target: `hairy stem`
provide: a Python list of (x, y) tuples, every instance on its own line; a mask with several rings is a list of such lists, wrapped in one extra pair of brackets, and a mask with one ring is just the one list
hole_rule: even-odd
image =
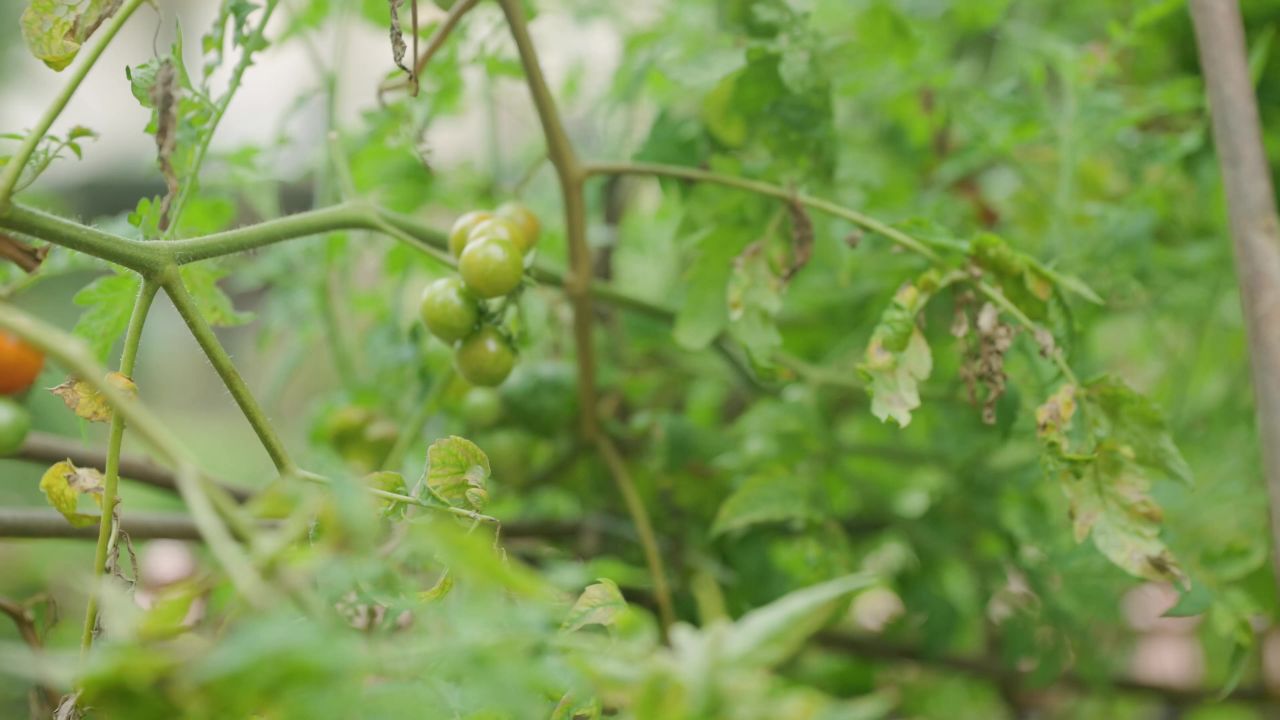
[(81, 50), (82, 56), (59, 93), (0, 173), (0, 214), (5, 211), (22, 172), (39, 145), (103, 52), (136, 9), (143, 4), (144, 0), (126, 0), (107, 25), (99, 30), (89, 46)]
[[(97, 626), (98, 612), (98, 583), (105, 571), (109, 546), (115, 539), (118, 529), (114, 514), (117, 505), (120, 474), (120, 457), (126, 420), (121, 413), (113, 413), (111, 419), (102, 496), (102, 508), (93, 571), (94, 582), (88, 597), (81, 643), (82, 652), (87, 652), (92, 645)], [(123, 375), (132, 378), (144, 325), (159, 287), (150, 281), (144, 281), (139, 291), (125, 336), (119, 370)]]
[(164, 252), (152, 244), (115, 235), (69, 220), (21, 205), (11, 204), (8, 208), (0, 209), (0, 227), (24, 234), (116, 264), (144, 274), (159, 268), (167, 257)]
[(285, 475), (295, 468), (282, 441), (235, 366), (232, 360), (201, 313), (193, 298), (186, 289), (175, 271), (165, 279), (162, 286), (210, 362), (255, 432), (278, 472)]

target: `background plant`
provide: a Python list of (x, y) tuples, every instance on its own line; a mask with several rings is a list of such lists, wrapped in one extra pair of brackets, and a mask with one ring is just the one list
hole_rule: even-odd
[[(19, 302), (70, 271), (100, 273), (77, 294), (79, 342), (6, 303), (0, 325), (42, 348), (65, 374), (76, 414), (110, 422), (97, 476), (58, 467), (15, 472), (15, 504), (45, 495), (75, 523), (101, 511), (93, 573), (78, 662), (60, 622), (44, 663), (4, 646), (27, 679), (106, 716), (324, 716), (342, 708), (375, 716), (439, 707), (441, 717), (625, 715), (638, 717), (1145, 716), (1154, 704), (1197, 704), (1234, 690), (1241, 704), (1202, 708), (1205, 717), (1251, 711), (1261, 699), (1258, 649), (1275, 605), (1240, 323), (1213, 164), (1187, 23), (1178, 6), (979, 2), (938, 9), (925, 4), (767, 1), (682, 4), (623, 21), (592, 3), (546, 10), (614, 26), (625, 48), (608, 90), (578, 103), (575, 73), (553, 88), (543, 76), (522, 4), (458, 2), (447, 15), (397, 3), (348, 6), (223, 2), (213, 29), (128, 70), (135, 101), (149, 109), (163, 191), (114, 218), (77, 224), (36, 177), (90, 132), (47, 133), (112, 35), (140, 8), (31, 3), (20, 23), (33, 54), (68, 75), (55, 105), (14, 143), (0, 179), (0, 227), (21, 256), (51, 246), (36, 268), (7, 267), (7, 295)], [(443, 228), (464, 211), (516, 197), (535, 209), (547, 229), (512, 320), (522, 362), (495, 398), (466, 389), (415, 316), (419, 289), (452, 271)], [(274, 468), (246, 506), (144, 403), (153, 399), (135, 363), (156, 298), (170, 302), (248, 422)], [(330, 138), (300, 179), (273, 172), (288, 144), (213, 154), (211, 140), (245, 75), (272, 43), (309, 46)], [(136, 436), (170, 471), (151, 478), (177, 490), (210, 555), (193, 578), (157, 590), (146, 613), (128, 599), (130, 538), (176, 533), (120, 496), (124, 439)], [(546, 144), (511, 149), (487, 171), (435, 168), (429, 153), (434, 125), (462, 108), (465, 68), (482, 68), (487, 83), (525, 82)], [(1128, 678), (1121, 657), (1141, 640), (1122, 619), (1118, 600), (1139, 576), (1175, 590), (1175, 615), (1203, 617), (1193, 643), (1208, 670), (1187, 689), (1158, 688)], [(365, 19), (384, 28), (394, 9), (402, 27), (394, 36), (381, 101), (352, 126), (336, 122), (334, 62), (314, 47), (319, 30)], [(334, 370), (295, 418), (270, 398), (321, 350)], [(214, 329), (253, 322), (264, 341), (259, 356), (235, 364)], [(1263, 7), (1250, 20), (1262, 30), (1251, 54), (1266, 107), (1271, 18)], [(68, 523), (28, 512), (4, 516), (12, 533), (68, 534)], [(10, 612), (41, 645), (51, 617), (37, 601)], [(314, 210), (281, 213), (279, 184), (305, 185)], [(277, 369), (255, 388), (240, 373), (258, 360)], [(902, 673), (901, 658), (936, 664), (939, 672)], [(25, 598), (41, 584), (36, 573), (7, 590)], [(264, 289), (253, 316), (236, 307)]]

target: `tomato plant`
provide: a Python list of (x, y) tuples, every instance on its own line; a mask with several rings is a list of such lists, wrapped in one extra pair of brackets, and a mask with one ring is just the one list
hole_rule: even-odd
[[(1276, 329), (1262, 310), (1280, 283), (1264, 151), (1280, 147), (1280, 58), (1271, 48), (1280, 8), (1245, 4), (1248, 46), (1214, 43), (1237, 3), (1191, 0), (1196, 24), (1173, 2), (754, 0), (645, 4), (487, 0), (362, 2), (232, 0), (204, 5), (30, 0), (0, 9), (12, 56), (1, 67), (0, 240), (0, 396), (0, 435), (7, 481), (0, 484), (0, 717), (710, 719), (1267, 717), (1280, 679), (1271, 657), (1280, 629), (1269, 486), (1279, 489), (1276, 384), (1268, 381)], [(42, 371), (61, 375), (51, 392), (30, 389)], [(1243, 233), (1239, 278), (1226, 235)], [(1219, 158), (1229, 202), (1219, 207)], [(144, 170), (120, 161), (147, 153)]]

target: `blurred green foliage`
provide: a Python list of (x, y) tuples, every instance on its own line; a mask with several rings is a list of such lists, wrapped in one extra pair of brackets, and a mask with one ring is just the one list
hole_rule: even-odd
[[(187, 279), (211, 323), (250, 324), (258, 349), (236, 355), (292, 440), (304, 465), (337, 477), (376, 470), (402, 433), (413, 433), (398, 488), (418, 494), (417, 478), (457, 507), (477, 507), (513, 525), (570, 524), (569, 536), (498, 538), (447, 517), (379, 510), (352, 489), (271, 484), (262, 503), (290, 517), (263, 542), (282, 575), (312, 603), (248, 609), (209, 562), (145, 613), (113, 584), (104, 597), (104, 637), (81, 666), (66, 621), (48, 637), (58, 660), (46, 680), (79, 686), (99, 717), (264, 717), (635, 718), (1156, 717), (1160, 697), (1112, 693), (1104, 678), (1125, 676), (1149, 628), (1134, 626), (1122, 603), (1143, 580), (1186, 580), (1173, 614), (1200, 618), (1187, 634), (1193, 686), (1216, 689), (1264, 682), (1261, 646), (1278, 614), (1243, 328), (1190, 25), (1181, 1), (708, 0), (650, 6), (567, 0), (535, 7), (605, 35), (621, 52), (603, 90), (582, 89), (596, 59), (578, 56), (558, 87), (570, 132), (588, 158), (672, 163), (758, 179), (838, 202), (910, 232), (943, 254), (942, 271), (980, 267), (1018, 308), (1045, 327), (1083, 382), (1071, 412), (1041, 338), (1011, 330), (994, 372), (974, 371), (999, 340), (982, 329), (981, 301), (931, 264), (843, 221), (717, 185), (629, 178), (590, 186), (591, 240), (615, 289), (675, 310), (673, 323), (602, 304), (597, 336), (603, 404), (658, 531), (683, 622), (660, 647), (643, 559), (605, 466), (575, 438), (577, 404), (568, 304), (553, 287), (533, 287), (520, 299), (520, 367), (496, 396), (479, 397), (447, 373), (449, 353), (415, 321), (418, 291), (446, 269), (405, 246), (363, 231), (290, 242), (196, 271)], [(461, 167), (436, 168), (430, 152), (440, 124), (495, 113), (493, 89), (520, 89), (519, 66), (493, 3), (481, 3), (430, 65), (417, 98), (394, 95), (341, 128), (332, 147), (306, 148), (317, 206), (354, 194), (445, 227), (457, 214), (519, 196), (543, 219), (542, 259), (563, 265), (566, 246), (558, 190), (525, 105), (526, 144), (485, 147)], [(219, 155), (183, 213), (178, 235), (206, 234), (279, 212), (279, 158), (299, 150), (282, 130), (278, 142)], [(49, 587), (71, 618), (83, 600), (88, 547), (3, 543), (0, 594), (23, 598)], [(1272, 48), (1280, 7), (1258, 0), (1244, 4), (1269, 154), (1280, 162), (1280, 63)], [(102, 358), (115, 353), (136, 287), (129, 277), (102, 272), (77, 294), (80, 328)], [(386, 29), (385, 3), (291, 2), (272, 42), (303, 45), (360, 16), (378, 33)], [(977, 658), (1038, 688), (1070, 673), (1090, 691), (1029, 694), (928, 663), (949, 656)], [(6, 265), (0, 273), (16, 302), (30, 302), (65, 273), (107, 269), (55, 248), (34, 283)], [(805, 641), (826, 627), (909, 650), (925, 670)], [(429, 442), (458, 433), (476, 442), (443, 482), (427, 466)], [(0, 716), (21, 716), (30, 677), (0, 674)], [(134, 237), (155, 226), (158, 204), (144, 198), (133, 216), (97, 220)], [(1227, 702), (1196, 709), (1194, 718), (1262, 717), (1251, 705)], [(77, 427), (33, 395), (38, 427), (74, 435)], [(723, 333), (751, 381), (708, 348)], [(169, 503), (126, 486), (124, 511)], [(34, 488), (4, 491), (7, 504), (38, 504)], [(781, 280), (804, 235), (812, 258)], [(0, 646), (0, 666), (26, 658), (12, 641)], [(431, 402), (424, 429), (402, 425)], [(203, 105), (185, 128), (198, 138)]]

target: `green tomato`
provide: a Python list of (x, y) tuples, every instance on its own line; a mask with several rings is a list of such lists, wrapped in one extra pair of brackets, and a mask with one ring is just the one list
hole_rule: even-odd
[(0, 398), (0, 456), (10, 456), (20, 449), (31, 427), (31, 416), (23, 406), (8, 398)]
[(425, 288), (420, 301), (420, 313), (424, 323), (431, 333), (446, 343), (451, 343), (462, 339), (472, 333), (479, 319), (479, 302), (458, 277), (446, 277), (434, 281)]
[(518, 243), (522, 252), (527, 254), (538, 242), (540, 233), (540, 222), (537, 217), (529, 208), (522, 204), (514, 202), (508, 202), (499, 207), (495, 214), (497, 218), (507, 220), (514, 224), (519, 230)]
[(511, 241), (522, 254), (526, 253), (536, 240), (536, 236), (531, 241), (526, 229), (518, 220), (511, 217), (495, 215), (475, 225), (470, 234), (468, 242), (484, 237), (493, 236), (502, 237)]
[(451, 227), (448, 240), (449, 250), (454, 257), (460, 257), (465, 246), (468, 242), (472, 231), (481, 223), (492, 218), (492, 213), (485, 211), (471, 211), (460, 216)]
[(494, 387), (501, 384), (509, 375), (515, 364), (515, 352), (508, 341), (496, 328), (486, 325), (462, 342), (455, 352), (455, 366), (460, 375), (473, 385), (485, 387)]
[(500, 235), (488, 233), (471, 238), (459, 259), (459, 271), (468, 288), (477, 296), (487, 299), (507, 295), (519, 286), (523, 273), (523, 258), (517, 246), (509, 239)]
[(484, 429), (494, 426), (501, 418), (503, 414), (503, 408), (501, 398), (495, 390), (485, 387), (473, 387), (466, 392), (462, 399), (460, 411), (463, 418), (469, 427), (476, 429)]

